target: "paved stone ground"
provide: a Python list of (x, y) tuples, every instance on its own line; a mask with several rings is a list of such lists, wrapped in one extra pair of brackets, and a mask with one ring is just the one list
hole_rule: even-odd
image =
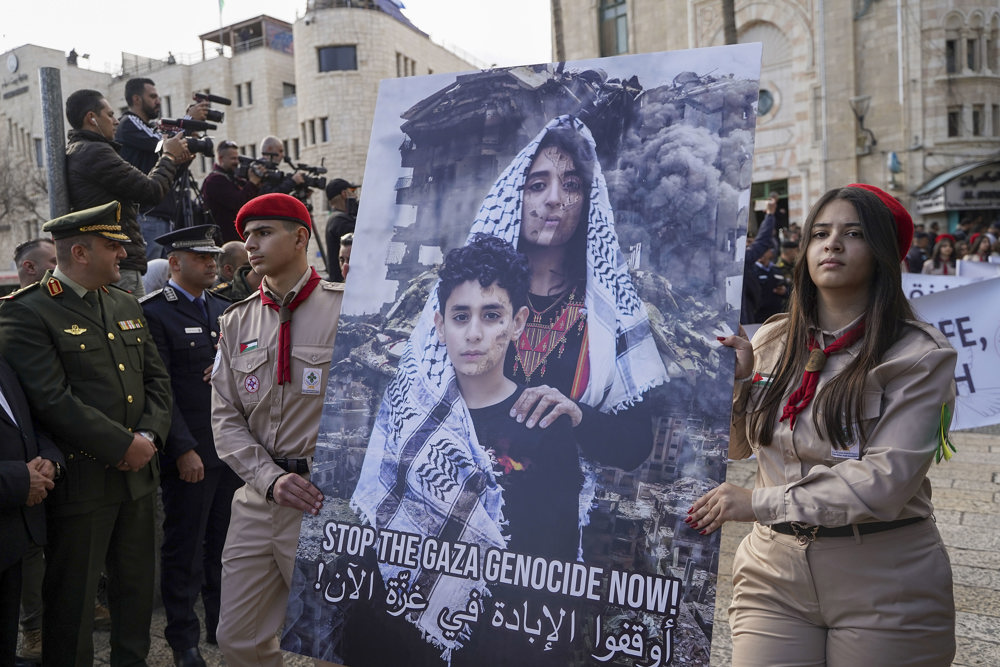
[[(950, 462), (932, 466), (933, 497), (938, 525), (950, 554), (954, 575), (957, 616), (957, 655), (953, 667), (1000, 666), (1000, 512), (1000, 426), (952, 434), (959, 453)], [(731, 646), (726, 611), (731, 595), (731, 568), (733, 555), (739, 542), (748, 531), (748, 525), (730, 524), (723, 530), (721, 559), (711, 660), (713, 666), (729, 665), (731, 658)], [(155, 611), (152, 633), (152, 647), (148, 662), (151, 667), (169, 667), (172, 663), (172, 654), (163, 636), (164, 614), (161, 606)], [(727, 480), (745, 486), (752, 486), (755, 465), (753, 461), (731, 463)], [(96, 665), (109, 665), (108, 632), (99, 632), (95, 634)], [(218, 648), (202, 642), (201, 649), (208, 665), (214, 667), (225, 664)], [(287, 667), (312, 667), (313, 661), (298, 655), (286, 654)]]
[[(932, 481), (935, 516), (952, 562), (957, 618), (957, 652), (953, 667), (1000, 667), (1000, 522), (1000, 426), (951, 434), (958, 452), (950, 462), (932, 465), (929, 475)], [(738, 544), (749, 531), (749, 524), (729, 524), (723, 528), (711, 662), (713, 666), (729, 665), (731, 661), (731, 643), (726, 612), (732, 593), (732, 560)], [(748, 487), (752, 486), (756, 465), (752, 460), (730, 463), (727, 478), (729, 482)]]

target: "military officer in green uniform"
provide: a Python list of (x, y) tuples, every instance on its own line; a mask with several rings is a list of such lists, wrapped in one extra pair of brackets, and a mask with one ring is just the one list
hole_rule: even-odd
[(94, 602), (100, 570), (106, 567), (111, 615), (111, 664), (144, 666), (150, 643), (154, 569), (154, 493), (158, 485), (159, 466), (155, 450), (168, 434), (172, 404), (170, 383), (138, 301), (128, 293), (110, 285), (119, 278), (118, 262), (126, 255), (122, 244), (129, 242), (119, 223), (120, 204), (113, 202), (48, 221), (42, 228), (53, 235), (58, 264), (36, 283), (5, 297), (0, 308), (0, 353), (9, 360), (24, 388), (33, 416), (49, 430), (66, 458), (65, 476), (50, 493), (47, 510), (49, 534), (43, 590), (43, 653), (47, 665), (90, 665), (93, 661), (92, 631)]
[(232, 280), (221, 282), (210, 290), (215, 294), (229, 300), (234, 303), (240, 301), (257, 292), (261, 281), (261, 276), (255, 273), (250, 265), (247, 264), (238, 268), (234, 274)]

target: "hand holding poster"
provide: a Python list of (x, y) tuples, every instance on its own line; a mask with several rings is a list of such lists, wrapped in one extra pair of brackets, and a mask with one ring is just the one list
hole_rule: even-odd
[(760, 45), (742, 46), (385, 81), (380, 90), (365, 186), (312, 476), (326, 498), (321, 514), (303, 520), (282, 647), (346, 665), (580, 665), (591, 664), (668, 665), (679, 652), (692, 664), (708, 664), (719, 536), (701, 536), (683, 523), (689, 503), (725, 477), (733, 367), (731, 355), (719, 351), (715, 336), (733, 331), (737, 317), (726, 301), (726, 283), (739, 274), (748, 205)]

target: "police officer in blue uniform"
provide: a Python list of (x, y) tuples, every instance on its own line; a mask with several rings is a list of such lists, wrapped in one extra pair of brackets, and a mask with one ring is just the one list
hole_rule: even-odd
[(167, 618), (165, 636), (173, 651), (175, 665), (194, 666), (205, 664), (198, 648), (201, 628), (193, 606), (201, 592), (205, 612), (206, 640), (213, 643), (218, 620), (222, 549), (228, 528), (231, 498), (242, 482), (216, 455), (211, 425), (211, 386), (209, 379), (219, 335), (218, 318), (230, 304), (209, 291), (217, 276), (216, 260), (221, 250), (213, 241), (218, 227), (209, 224), (180, 229), (154, 239), (167, 250), (171, 276), (166, 286), (140, 300), (161, 357), (170, 376), (174, 402), (171, 427), (161, 454), (161, 486), (165, 515), (161, 562), (161, 591)]

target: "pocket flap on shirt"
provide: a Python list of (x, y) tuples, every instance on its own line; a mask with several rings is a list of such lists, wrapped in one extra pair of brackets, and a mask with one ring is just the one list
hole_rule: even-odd
[(882, 402), (883, 392), (867, 390), (863, 392), (862, 401), (862, 420), (867, 420), (876, 419), (881, 416), (882, 410)]
[(296, 358), (310, 366), (325, 368), (329, 366), (332, 359), (333, 347), (310, 345), (298, 345), (292, 347), (291, 356)]
[(231, 360), (231, 368), (236, 371), (247, 373), (252, 372), (266, 363), (268, 359), (268, 352), (267, 348), (260, 348), (255, 350), (234, 355)]

